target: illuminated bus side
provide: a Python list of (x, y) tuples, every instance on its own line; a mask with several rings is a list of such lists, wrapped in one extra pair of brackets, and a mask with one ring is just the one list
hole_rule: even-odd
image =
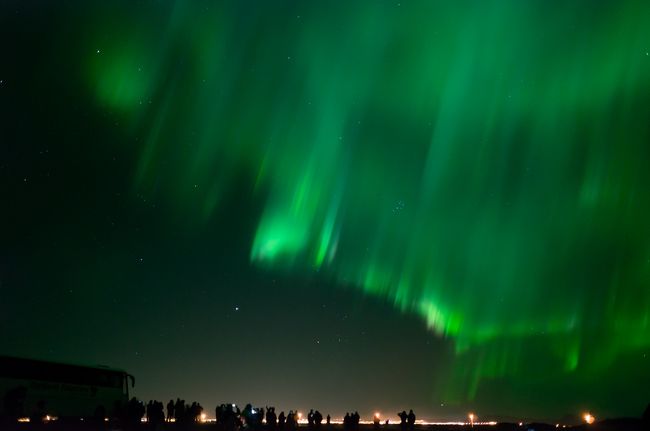
[(128, 401), (129, 379), (133, 385), (133, 378), (124, 371), (102, 367), (91, 367), (4, 356), (0, 356), (0, 393), (1, 399), (0, 416), (16, 417), (51, 416), (62, 418), (71, 417), (116, 417), (119, 413), (119, 409)]

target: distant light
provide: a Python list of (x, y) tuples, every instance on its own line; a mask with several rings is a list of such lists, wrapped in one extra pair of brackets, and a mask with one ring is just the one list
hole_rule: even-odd
[[(444, 422), (421, 420), (416, 420), (416, 425), (429, 426), (466, 426), (468, 421), (460, 421)], [(498, 422), (494, 421), (481, 422), (475, 421), (473, 425), (482, 426), (494, 426), (498, 425)], [(343, 420), (339, 419), (332, 419), (331, 424), (339, 425), (343, 425)], [(367, 420), (360, 420), (360, 424), (365, 425), (373, 425), (373, 421)]]
[(519, 424), (519, 426), (523, 426), (523, 422), (519, 422), (518, 426)]
[(379, 418), (380, 417), (380, 413), (379, 412), (375, 412), (374, 416), (376, 417), (374, 418)]
[(207, 415), (205, 413), (201, 413), (201, 421), (204, 422), (206, 421)]
[(299, 420), (302, 419), (302, 413), (300, 412), (297, 413)]
[(595, 417), (589, 413), (585, 413), (583, 416), (584, 421), (589, 425), (594, 423), (595, 421)]

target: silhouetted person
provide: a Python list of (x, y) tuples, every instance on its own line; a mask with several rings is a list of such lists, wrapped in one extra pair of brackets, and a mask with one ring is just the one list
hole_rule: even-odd
[(373, 424), (375, 429), (379, 429), (380, 423), (379, 415), (375, 414), (373, 420)]
[(163, 403), (154, 400), (150, 400), (146, 408), (146, 412), (148, 424), (151, 429), (158, 429), (160, 425), (164, 422), (165, 417), (164, 412), (164, 408)]
[(273, 407), (268, 407), (267, 405), (266, 409), (266, 413), (265, 417), (266, 421), (266, 425), (267, 429), (271, 430), (275, 430), (275, 429), (277, 425), (277, 418), (275, 414), (275, 408)]
[(170, 399), (166, 406), (167, 412), (167, 421), (170, 422), (171, 422), (172, 418), (174, 418), (174, 401), (171, 399)]
[(194, 422), (199, 422), (203, 409), (201, 405), (197, 402), (194, 402), (193, 405), (192, 414)]
[(225, 431), (235, 431), (240, 425), (241, 420), (240, 417), (241, 412), (238, 407), (231, 404), (225, 405), (225, 410), (221, 413), (222, 417), (223, 427)]
[(317, 428), (320, 428), (323, 418), (322, 414), (317, 410), (314, 413), (313, 417), (314, 423)]
[(215, 409), (215, 422), (219, 428), (221, 424), (222, 426), (222, 415), (225, 409), (225, 404), (220, 404), (222, 405), (218, 405)]
[(261, 406), (257, 411), (257, 416), (255, 419), (255, 425), (258, 427), (256, 428), (261, 428), (264, 421), (264, 410)]
[(416, 420), (416, 416), (413, 411), (412, 409), (411, 409), (408, 415), (408, 421), (409, 429), (412, 430), (414, 429), (415, 422)]
[(326, 424), (329, 425), (331, 424), (331, 417), (329, 413), (326, 418)]
[(147, 403), (146, 407), (146, 411), (147, 422), (151, 422), (151, 421), (153, 414), (153, 400), (151, 400)]
[(294, 418), (295, 416), (293, 410), (290, 410), (288, 414), (287, 413), (286, 424), (286, 429), (288, 429), (290, 431), (296, 430), (295, 429)]
[(137, 398), (133, 397), (126, 404), (126, 410), (125, 414), (126, 418), (126, 422), (129, 428), (136, 427), (140, 424), (141, 419), (144, 415), (144, 404), (136, 399)]
[(184, 413), (184, 401), (183, 401), (179, 398), (177, 398), (174, 409), (174, 417), (176, 421), (177, 422), (181, 422), (183, 421)]
[(272, 420), (271, 424), (275, 427), (277, 423), (278, 418), (275, 409), (275, 407), (272, 407)]
[(140, 424), (141, 420), (145, 417), (146, 409), (146, 405), (145, 407), (144, 401), (136, 401), (137, 404), (136, 417), (137, 424)]
[(307, 416), (308, 426), (309, 429), (313, 428), (314, 422), (314, 412), (311, 408)]
[(405, 431), (407, 426), (407, 420), (408, 416), (406, 412), (404, 410), (400, 413), (398, 413), (398, 417), (400, 418), (400, 429), (403, 431)]
[(286, 421), (286, 417), (284, 413), (284, 411), (281, 411), (279, 416), (278, 417), (278, 426), (280, 430), (284, 430)]
[(247, 428), (253, 428), (254, 426), (253, 421), (254, 423), (254, 417), (252, 404), (248, 403), (241, 412), (241, 416)]

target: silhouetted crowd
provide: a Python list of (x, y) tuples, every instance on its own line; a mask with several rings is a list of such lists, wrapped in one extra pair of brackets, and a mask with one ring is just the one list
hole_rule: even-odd
[[(247, 404), (242, 411), (234, 404), (222, 404), (216, 408), (215, 413), (216, 424), (224, 431), (235, 431), (239, 428), (244, 428), (254, 430), (267, 429), (265, 430), (293, 431), (298, 427), (299, 413), (291, 409), (286, 416), (283, 410), (278, 415), (274, 407), (258, 408), (254, 408), (251, 404)], [(323, 420), (321, 412), (310, 410), (307, 419), (309, 428), (319, 427)]]
[[(215, 408), (215, 418), (217, 426), (220, 431), (239, 431), (244, 429), (254, 431), (294, 431), (298, 428), (301, 417), (297, 410), (291, 410), (285, 415), (284, 410), (277, 414), (275, 407), (256, 408), (248, 403), (242, 410), (235, 404), (221, 404)], [(128, 403), (126, 410), (127, 423), (132, 425), (139, 424), (146, 418), (146, 422), (154, 429), (164, 422), (174, 422), (178, 424), (190, 424), (200, 422), (204, 419), (203, 408), (199, 403), (186, 404), (184, 400), (178, 399), (169, 401), (166, 406), (166, 413), (162, 402), (152, 400), (145, 404), (133, 397)], [(325, 419), (318, 410), (311, 409), (306, 418), (308, 430), (317, 430), (322, 426), (324, 419), (326, 425), (330, 425), (332, 417), (328, 414)], [(347, 412), (343, 419), (343, 431), (359, 431), (360, 414), (356, 411), (352, 413)], [(413, 431), (416, 417), (412, 409), (408, 414), (404, 411), (398, 414), (402, 431)], [(373, 420), (374, 426), (379, 427), (379, 420), (377, 416)]]
[(359, 427), (360, 416), (358, 412), (355, 411), (355, 412), (351, 414), (346, 412), (343, 421), (344, 430), (349, 431), (358, 431)]
[(143, 402), (138, 400), (134, 397), (128, 403), (126, 407), (126, 423), (133, 425), (141, 423), (142, 419), (146, 417), (146, 421), (154, 428), (163, 422), (190, 423), (200, 422), (203, 411), (203, 407), (198, 403), (194, 402), (190, 405), (186, 405), (185, 400), (177, 399), (176, 401), (170, 400), (166, 405), (167, 414), (165, 417), (164, 407), (162, 402), (151, 400), (145, 405)]
[[(172, 422), (178, 425), (190, 425), (205, 421), (207, 416), (204, 412), (204, 408), (197, 402), (188, 403), (179, 398), (170, 400), (166, 405), (159, 401), (151, 400), (146, 404), (134, 397), (125, 404), (117, 403), (111, 413), (99, 407), (89, 422), (104, 426), (106, 418), (110, 416), (110, 421), (116, 420), (128, 429), (141, 429), (143, 421), (153, 430), (162, 429), (163, 424)], [(214, 415), (218, 431), (296, 431), (302, 418), (301, 414), (296, 410), (289, 410), (287, 414), (282, 410), (278, 415), (274, 406), (257, 408), (248, 403), (242, 410), (235, 404), (221, 404), (215, 408)], [(311, 409), (306, 417), (307, 430), (319, 431), (325, 419), (326, 426), (331, 424), (331, 418), (329, 414), (324, 418), (320, 411)], [(11, 397), (5, 397), (5, 410), (12, 414), (1, 419), (6, 423), (7, 419), (11, 422), (11, 417), (15, 421), (23, 415), (21, 405), (15, 403)], [(359, 431), (360, 415), (357, 411), (346, 414), (343, 419), (343, 431)], [(401, 431), (413, 431), (416, 418), (412, 410), (408, 414), (404, 411), (397, 414), (401, 421)], [(39, 410), (29, 417), (32, 424), (44, 423), (47, 412), (45, 404), (39, 403)], [(373, 420), (376, 430), (380, 424), (377, 414)]]
[(401, 429), (402, 431), (406, 431), (408, 429), (412, 431), (414, 428), (415, 423), (416, 419), (416, 415), (414, 414), (413, 410), (410, 410), (408, 414), (404, 411), (403, 411), (397, 414), (400, 419), (400, 423)]

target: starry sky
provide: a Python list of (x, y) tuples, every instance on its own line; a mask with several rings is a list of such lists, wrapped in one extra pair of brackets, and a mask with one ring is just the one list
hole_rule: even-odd
[(220, 402), (273, 404), (284, 410), (317, 407), (336, 416), (357, 408), (362, 415), (412, 408), (424, 419), (461, 419), (471, 409), (481, 417), (553, 419), (591, 410), (598, 416), (638, 416), (650, 398), (650, 100), (650, 5), (647, 1), (549, 0), (255, 1), (4, 1), (0, 6), (0, 353), (125, 368), (137, 377), (136, 394), (142, 398), (199, 400), (210, 411)]

